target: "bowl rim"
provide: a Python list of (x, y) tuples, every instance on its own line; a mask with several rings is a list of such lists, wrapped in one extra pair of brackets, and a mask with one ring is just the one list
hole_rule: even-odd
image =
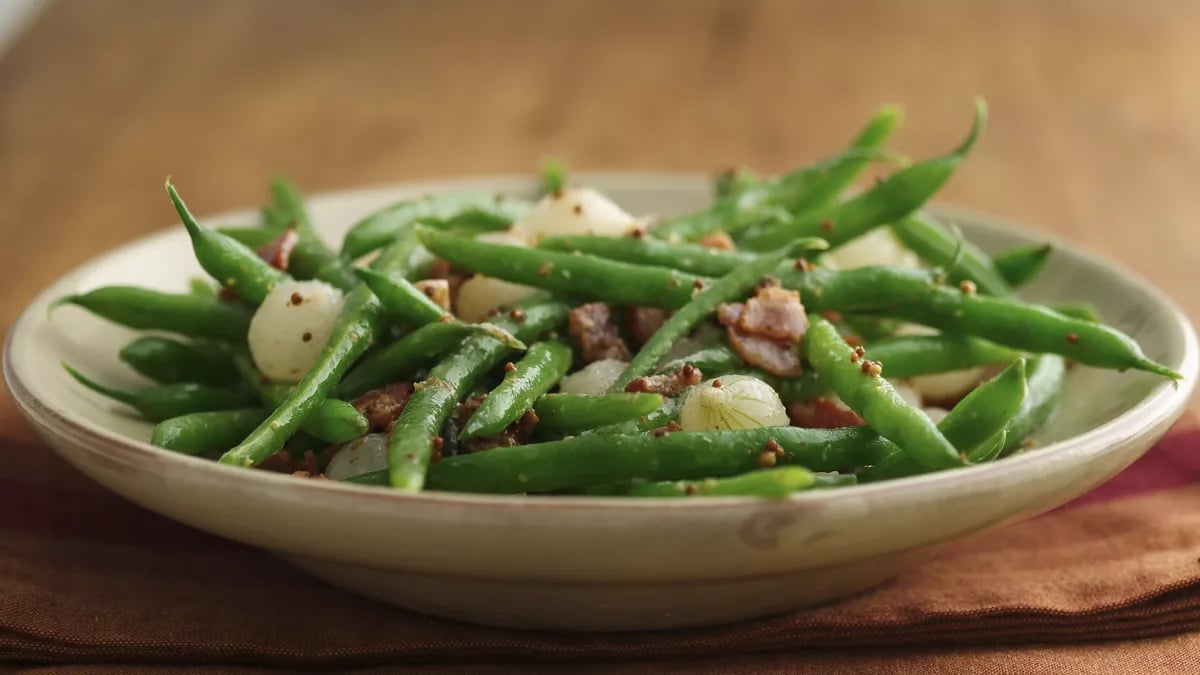
[[(181, 236), (176, 228), (169, 226), (112, 248), (65, 272), (33, 298), (11, 327), (4, 343), (2, 373), (18, 409), (41, 430), (122, 463), (147, 465), (156, 472), (206, 472), (208, 478), (231, 489), (273, 491), (289, 485), (298, 498), (308, 495), (408, 504), (511, 509), (557, 509), (611, 511), (630, 510), (678, 513), (761, 505), (762, 501), (752, 497), (717, 497), (689, 500), (553, 495), (500, 495), (428, 491), (411, 493), (328, 480), (299, 480), (288, 474), (245, 469), (157, 448), (146, 442), (129, 439), (39, 398), (17, 372), (14, 355), (16, 341), (39, 308), (48, 304), (55, 288), (155, 239)], [(1169, 364), (1184, 376), (1181, 382), (1160, 381), (1142, 400), (1113, 419), (1083, 433), (994, 463), (857, 486), (850, 490), (805, 491), (776, 502), (786, 504), (830, 504), (887, 494), (896, 498), (932, 491), (953, 483), (957, 490), (988, 484), (1006, 475), (1034, 471), (1038, 465), (1054, 461), (1064, 454), (1091, 454), (1151, 431), (1182, 413), (1195, 387), (1200, 358), (1196, 334), (1188, 318), (1168, 294), (1121, 265), (1058, 237), (990, 214), (951, 204), (933, 203), (929, 209), (949, 219), (969, 221), (985, 229), (1001, 229), (1045, 241), (1107, 271), (1150, 299), (1169, 315), (1181, 334), (1183, 349), (1178, 364)], [(356, 201), (440, 190), (468, 189), (484, 183), (501, 192), (532, 187), (536, 179), (523, 173), (487, 176), (435, 178), (320, 193), (309, 197), (314, 202)], [(661, 189), (694, 189), (709, 182), (706, 173), (592, 171), (575, 174), (585, 181), (639, 189), (650, 184)], [(254, 213), (252, 208), (227, 210), (201, 219), (209, 223)]]

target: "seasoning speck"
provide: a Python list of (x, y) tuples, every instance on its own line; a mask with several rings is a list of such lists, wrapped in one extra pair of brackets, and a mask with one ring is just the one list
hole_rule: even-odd
[(504, 370), (506, 373), (515, 371), (517, 368), (514, 363), (510, 361), (511, 362), (506, 362), (504, 366)]
[(696, 485), (688, 483), (684, 487), (684, 493), (689, 496), (694, 495), (696, 491)]
[(510, 316), (514, 321), (521, 322), (526, 319), (526, 313), (524, 309), (520, 308), (515, 308), (510, 311)]
[(293, 292), (290, 297), (290, 304), (295, 305), (300, 305), (304, 300), (303, 296), (298, 292)]
[(1079, 340), (1079, 336), (1075, 333), (1068, 333), (1066, 336), (1066, 340), (1068, 344), (1073, 344), (1071, 345), (1077, 344)]
[(583, 214), (582, 213), (583, 209), (581, 204), (575, 204), (572, 209), (574, 214), (579, 215)]
[(553, 263), (547, 262), (541, 265), (537, 270), (537, 274), (544, 277), (548, 275), (553, 267)]
[(975, 295), (977, 291), (977, 287), (975, 283), (969, 279), (965, 279), (960, 282), (959, 287), (961, 292), (966, 295)]
[(723, 385), (720, 379), (714, 379), (710, 385), (714, 388), (719, 388)]
[(306, 332), (301, 336), (302, 341), (307, 343), (311, 341), (313, 336), (311, 332)]
[(813, 265), (809, 262), (807, 258), (799, 258), (795, 260), (794, 267), (795, 270), (805, 272), (810, 272), (814, 269)]
[(830, 220), (825, 220), (820, 223), (819, 227), (823, 231), (828, 232), (832, 232), (835, 228), (835, 224)]
[(758, 455), (757, 460), (756, 459), (758, 465), (763, 468), (769, 468), (775, 466), (777, 462), (777, 457), (775, 453), (770, 451), (764, 451)]

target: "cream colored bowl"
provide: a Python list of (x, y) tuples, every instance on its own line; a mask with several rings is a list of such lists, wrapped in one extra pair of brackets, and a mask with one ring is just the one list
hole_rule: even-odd
[[(94, 479), (142, 506), (198, 528), (269, 550), (338, 586), (420, 612), (494, 625), (572, 630), (649, 629), (707, 625), (772, 614), (864, 590), (894, 575), (937, 544), (1051, 509), (1103, 483), (1151, 447), (1183, 411), (1198, 372), (1196, 338), (1186, 319), (1164, 294), (1111, 264), (1060, 242), (1053, 260), (1027, 294), (1036, 300), (1089, 301), (1112, 323), (1136, 337), (1150, 357), (1185, 374), (1179, 386), (1145, 374), (1074, 368), (1062, 410), (1038, 435), (1042, 448), (985, 466), (860, 487), (807, 493), (779, 503), (749, 499), (665, 500), (407, 494), (239, 469), (159, 450), (147, 444), (152, 427), (72, 382), (58, 364), (65, 360), (107, 382), (135, 386), (140, 380), (117, 361), (116, 352), (134, 334), (68, 306), (47, 316), (47, 304), (56, 297), (106, 284), (133, 284), (182, 291), (190, 276), (200, 274), (183, 229), (177, 226), (104, 255), (58, 281), (34, 301), (9, 334), (4, 363), (5, 378), (25, 417), (64, 458)], [(337, 239), (357, 217), (399, 198), (431, 191), (468, 188), (528, 194), (534, 186), (528, 177), (414, 184), (320, 197), (311, 203), (315, 219), (331, 239)], [(600, 174), (584, 177), (633, 212), (668, 215), (703, 206), (710, 198), (707, 180), (699, 176)], [(943, 208), (971, 239), (987, 249), (1045, 239), (989, 217)], [(220, 224), (250, 222), (254, 214), (248, 211), (208, 220)]]

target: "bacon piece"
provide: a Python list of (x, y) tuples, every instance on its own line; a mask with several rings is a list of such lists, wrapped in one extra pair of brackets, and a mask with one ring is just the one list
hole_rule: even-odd
[(447, 281), (448, 283), (451, 306), (454, 306), (457, 298), (459, 289), (463, 284), (474, 275), (466, 271), (455, 267), (449, 262), (443, 259), (438, 258), (432, 263), (429, 274), (429, 279), (442, 279)]
[(290, 261), (290, 256), (298, 242), (299, 238), (294, 227), (289, 227), (273, 240), (266, 245), (257, 250), (258, 256), (272, 266), (282, 271), (287, 271)]
[(580, 351), (586, 363), (607, 359), (615, 359), (625, 361), (630, 360), (630, 351), (621, 337), (617, 328), (611, 322), (611, 312), (607, 304), (599, 301), (578, 306), (569, 313), (569, 333)]
[(691, 364), (685, 364), (675, 372), (635, 378), (625, 386), (625, 392), (657, 393), (667, 396), (673, 396), (688, 387), (699, 384), (703, 378), (702, 372)]
[(743, 331), (739, 326), (746, 311), (745, 305), (738, 303), (728, 303), (718, 306), (718, 321), (726, 326), (728, 339), (731, 347), (748, 363), (776, 375), (790, 377), (798, 376), (802, 371), (801, 362), (794, 342), (778, 340)]
[(448, 312), (451, 311), (451, 297), (450, 282), (446, 279), (426, 279), (415, 282), (414, 286), (428, 297), (436, 304)]
[(366, 417), (370, 425), (370, 432), (388, 431), (400, 414), (413, 392), (413, 384), (406, 382), (398, 382), (367, 392), (351, 401), (351, 405)]
[(834, 428), (858, 426), (862, 426), (867, 423), (856, 413), (831, 400), (823, 398), (817, 398), (810, 401), (794, 403), (786, 408), (792, 426), (808, 428)]
[(703, 236), (697, 243), (701, 246), (714, 249), (728, 251), (732, 251), (736, 250), (736, 246), (733, 240), (726, 232), (718, 231)]
[(807, 317), (798, 292), (773, 286), (766, 286), (758, 289), (753, 297), (747, 301), (736, 326), (744, 333), (797, 344), (802, 339), (807, 329)]
[(639, 346), (643, 345), (659, 330), (666, 319), (666, 311), (662, 308), (634, 306), (627, 309), (627, 327), (634, 340)]

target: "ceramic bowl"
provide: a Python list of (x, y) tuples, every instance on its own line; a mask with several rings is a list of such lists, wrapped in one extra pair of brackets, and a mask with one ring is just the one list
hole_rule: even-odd
[[(1187, 320), (1165, 295), (1119, 267), (1060, 241), (1049, 266), (1025, 294), (1040, 301), (1086, 301), (1142, 344), (1149, 357), (1186, 375), (1178, 386), (1149, 375), (1073, 368), (1062, 409), (1036, 436), (1041, 447), (990, 465), (853, 488), (805, 493), (784, 501), (727, 498), (702, 500), (638, 500), (602, 498), (481, 496), (431, 492), (413, 495), (235, 468), (155, 449), (147, 443), (152, 427), (72, 382), (58, 364), (66, 360), (107, 383), (136, 386), (140, 379), (117, 361), (116, 352), (134, 334), (69, 306), (46, 314), (52, 299), (105, 284), (132, 284), (183, 291), (189, 277), (201, 274), (182, 227), (176, 226), (101, 256), (59, 280), (35, 299), (9, 334), (3, 370), (18, 406), (32, 425), (69, 463), (117, 493), (155, 512), (210, 532), (273, 552), (333, 584), (418, 612), (500, 626), (569, 630), (634, 630), (709, 625), (768, 615), (866, 590), (896, 574), (940, 543), (1049, 510), (1105, 482), (1152, 446), (1183, 411), (1198, 370), (1196, 338)], [(324, 234), (334, 241), (360, 216), (400, 198), (438, 190), (479, 189), (527, 195), (535, 188), (530, 177), (414, 183), (315, 198), (310, 207)], [(712, 198), (704, 176), (595, 174), (584, 178), (635, 213), (669, 215), (701, 207)], [(993, 218), (951, 208), (937, 209), (987, 250), (1048, 238)], [(208, 219), (209, 224), (251, 223), (255, 213), (248, 211)]]

